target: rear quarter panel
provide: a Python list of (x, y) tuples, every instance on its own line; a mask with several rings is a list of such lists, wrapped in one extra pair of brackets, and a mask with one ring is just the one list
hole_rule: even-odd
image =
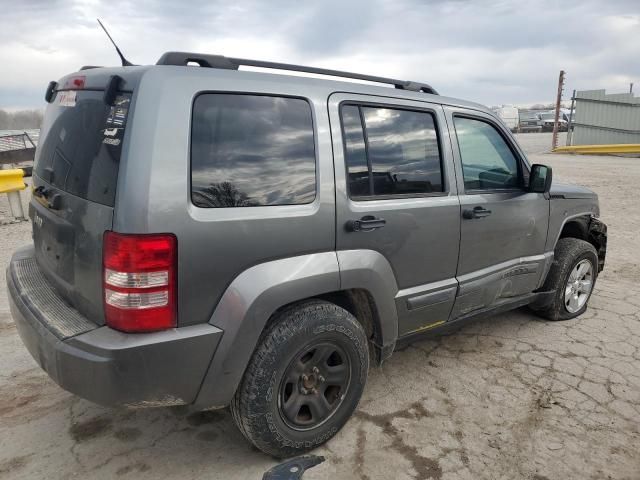
[[(208, 322), (216, 305), (227, 287), (240, 273), (253, 266), (275, 259), (335, 249), (334, 192), (332, 158), (326, 102), (327, 94), (324, 88), (315, 89), (282, 76), (244, 73), (219, 70), (214, 74), (208, 69), (161, 66), (149, 70), (142, 79), (138, 94), (136, 110), (131, 126), (131, 140), (126, 164), (121, 166), (113, 226), (115, 231), (130, 233), (171, 232), (178, 237), (179, 277), (179, 326)], [(311, 106), (315, 131), (316, 167), (316, 198), (312, 204), (298, 205), (227, 208), (200, 208), (193, 205), (190, 198), (190, 147), (192, 108), (195, 97), (202, 92), (235, 92), (294, 96), (307, 99)]]

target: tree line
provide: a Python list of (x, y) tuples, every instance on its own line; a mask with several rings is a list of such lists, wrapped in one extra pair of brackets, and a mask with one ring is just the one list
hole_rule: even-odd
[(25, 110), (10, 112), (0, 109), (0, 130), (15, 130), (38, 129), (42, 123), (43, 115), (43, 111), (38, 109), (30, 110)]

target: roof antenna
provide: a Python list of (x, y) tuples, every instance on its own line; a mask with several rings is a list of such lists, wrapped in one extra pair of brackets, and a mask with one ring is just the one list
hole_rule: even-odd
[(99, 24), (104, 31), (115, 48), (117, 53), (119, 56), (121, 60), (122, 64), (122, 66), (133, 66), (133, 64), (128, 61), (124, 56), (107, 30), (100, 20), (101, 19), (96, 19)]

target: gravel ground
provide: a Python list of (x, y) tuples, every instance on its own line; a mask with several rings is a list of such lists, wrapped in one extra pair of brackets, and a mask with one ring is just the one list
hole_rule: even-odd
[[(603, 221), (609, 224), (609, 250), (606, 269), (600, 277), (588, 311), (578, 319), (555, 323), (545, 322), (523, 309), (471, 324), (453, 334), (421, 342), (395, 354), (382, 368), (371, 370), (365, 395), (355, 416), (335, 438), (315, 453), (326, 455), (328, 461), (305, 474), (305, 479), (517, 479), (640, 479), (640, 255), (640, 213), (637, 208), (640, 158), (547, 155), (550, 134), (528, 134), (518, 137), (534, 162), (551, 164), (558, 179), (588, 185), (600, 194)], [(20, 342), (8, 311), (4, 288), (0, 288), (0, 348), (3, 357), (0, 373), (0, 478), (104, 478), (257, 479), (275, 462), (251, 448), (237, 432), (227, 411), (194, 413), (182, 408), (139, 410), (109, 409), (91, 404), (59, 389), (36, 365)], [(0, 226), (0, 266), (5, 267), (12, 249), (30, 240), (30, 225), (23, 223)], [(7, 204), (0, 200), (0, 219)]]

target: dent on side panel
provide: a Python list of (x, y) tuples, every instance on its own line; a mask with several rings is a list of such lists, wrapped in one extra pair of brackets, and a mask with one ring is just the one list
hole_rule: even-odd
[(260, 264), (248, 269), (238, 276), (225, 291), (212, 316), (209, 323), (221, 329), (224, 333), (204, 380), (196, 401), (196, 406), (204, 408), (228, 405), (240, 381), (267, 321), (278, 308), (301, 299), (338, 290), (340, 286), (340, 280), (336, 252), (323, 252), (276, 260)]
[(549, 252), (544, 254), (520, 258), (509, 261), (458, 277), (460, 283), (458, 295), (450, 318), (455, 319), (475, 311), (492, 306), (497, 306), (502, 303), (511, 301), (519, 297), (529, 294), (539, 287), (548, 269), (553, 253)]

